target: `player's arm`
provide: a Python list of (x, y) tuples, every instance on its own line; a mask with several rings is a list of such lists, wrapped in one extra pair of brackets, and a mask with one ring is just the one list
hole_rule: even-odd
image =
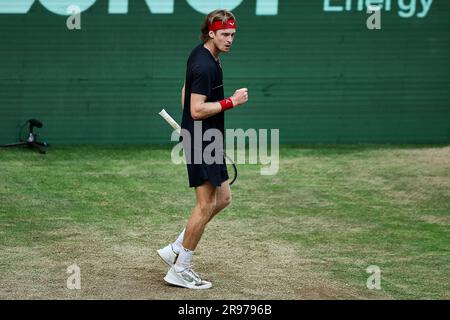
[(182, 110), (184, 110), (184, 106), (185, 92), (185, 83), (184, 83), (182, 88), (181, 93)]
[(216, 102), (206, 102), (207, 96), (195, 93), (191, 93), (190, 101), (191, 109), (191, 115), (194, 120), (202, 120), (208, 118), (233, 107), (244, 104), (248, 101), (248, 88), (243, 88), (235, 91), (234, 95), (232, 97)]
[(194, 120), (200, 120), (208, 118), (212, 116), (221, 112), (222, 110), (221, 106), (219, 102), (206, 102), (207, 96), (195, 93), (191, 93), (190, 103), (191, 107), (191, 115)]

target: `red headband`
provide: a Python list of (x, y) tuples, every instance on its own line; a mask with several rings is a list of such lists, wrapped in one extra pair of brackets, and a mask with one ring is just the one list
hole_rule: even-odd
[(230, 19), (224, 24), (223, 25), (222, 21), (215, 21), (211, 24), (208, 26), (208, 30), (211, 31), (215, 31), (223, 29), (230, 29), (228, 28), (235, 29), (236, 27), (236, 21), (232, 19)]

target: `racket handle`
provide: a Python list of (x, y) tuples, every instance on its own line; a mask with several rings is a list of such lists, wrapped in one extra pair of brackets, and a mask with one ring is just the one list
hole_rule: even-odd
[(178, 134), (181, 134), (181, 128), (178, 124), (165, 110), (166, 109), (162, 109), (159, 113), (169, 124)]

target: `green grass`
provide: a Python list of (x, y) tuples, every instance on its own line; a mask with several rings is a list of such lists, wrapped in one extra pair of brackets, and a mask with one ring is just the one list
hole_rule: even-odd
[[(292, 246), (301, 259), (315, 261), (314, 269), (323, 277), (340, 283), (357, 293), (357, 299), (450, 299), (450, 148), (443, 146), (339, 145), (335, 146), (285, 146), (280, 151), (280, 170), (276, 176), (260, 176), (258, 165), (239, 165), (239, 178), (233, 189), (233, 205), (216, 219), (225, 222), (237, 222), (237, 231), (245, 232), (249, 222), (254, 227), (251, 234), (254, 241), (271, 241)], [(159, 234), (164, 236), (153, 240), (160, 244), (164, 244), (165, 230), (173, 230), (171, 225), (182, 227), (194, 202), (193, 191), (187, 187), (185, 167), (171, 164), (169, 147), (133, 146), (64, 146), (51, 147), (45, 156), (27, 150), (13, 149), (0, 151), (0, 280), (11, 285), (21, 268), (26, 277), (31, 278), (41, 258), (59, 262), (68, 261), (66, 245), (75, 247), (69, 258), (81, 257), (87, 248), (75, 248), (81, 232), (85, 241), (101, 241), (96, 238), (85, 239), (89, 232), (100, 232), (108, 243), (123, 242), (130, 246), (146, 246), (152, 239), (143, 235)], [(367, 274), (365, 270), (370, 265), (377, 265), (382, 269), (381, 290), (370, 291), (366, 287)], [(38, 263), (18, 252), (28, 248), (40, 249)], [(27, 287), (18, 282), (16, 290), (27, 299)], [(11, 288), (3, 286), (0, 298), (7, 298)], [(49, 273), (56, 272), (50, 262)]]

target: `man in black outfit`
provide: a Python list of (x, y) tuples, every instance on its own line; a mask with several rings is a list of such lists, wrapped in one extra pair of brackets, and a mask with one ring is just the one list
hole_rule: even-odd
[[(209, 282), (201, 279), (192, 269), (192, 260), (193, 254), (208, 222), (231, 202), (231, 194), (227, 169), (223, 157), (224, 133), (224, 112), (248, 101), (248, 90), (244, 88), (235, 91), (234, 95), (225, 100), (222, 70), (219, 54), (229, 52), (236, 32), (236, 21), (234, 15), (226, 10), (215, 10), (207, 15), (202, 26), (200, 39), (204, 42), (193, 49), (188, 59), (185, 83), (182, 90), (183, 119), (181, 123), (183, 144), (187, 162), (187, 169), (190, 187), (195, 187), (196, 204), (188, 223), (175, 242), (157, 251), (161, 258), (169, 265), (170, 269), (164, 279), (167, 283), (191, 289), (208, 289), (213, 285)], [(212, 154), (215, 160), (220, 157), (220, 161), (212, 162), (204, 158), (204, 153), (208, 143), (203, 140), (203, 135), (208, 131), (221, 133), (219, 143), (220, 147), (215, 149)]]

